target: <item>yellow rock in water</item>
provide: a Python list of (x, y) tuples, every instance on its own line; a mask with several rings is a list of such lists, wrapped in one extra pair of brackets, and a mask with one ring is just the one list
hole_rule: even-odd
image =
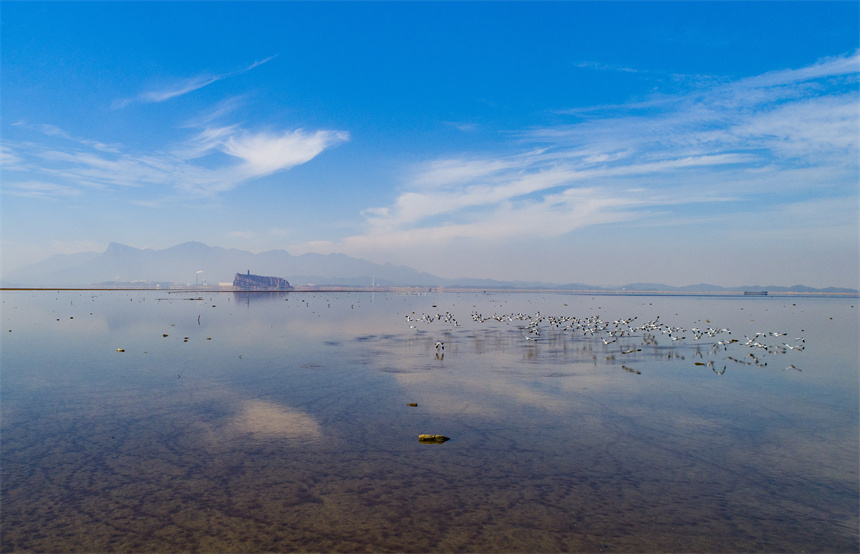
[(450, 440), (450, 438), (442, 435), (420, 434), (419, 437), (419, 442), (425, 442), (442, 443), (446, 441)]
[(117, 352), (125, 352), (125, 350), (121, 348), (117, 348)]
[(416, 403), (408, 403), (407, 406), (413, 407), (417, 407), (419, 405)]

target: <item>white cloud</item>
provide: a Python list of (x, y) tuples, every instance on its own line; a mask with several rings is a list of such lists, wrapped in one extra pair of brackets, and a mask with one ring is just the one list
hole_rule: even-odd
[[(735, 131), (739, 137), (758, 140), (776, 155), (791, 158), (804, 158), (825, 155), (835, 162), (844, 161), (851, 161), (851, 154), (857, 152), (860, 139), (860, 127), (858, 127), (858, 107), (856, 95), (845, 94), (826, 98), (816, 98), (779, 106), (737, 126)], [(831, 156), (834, 152), (841, 153), (836, 159)]]
[(0, 144), (0, 166), (8, 170), (20, 164), (23, 160), (22, 158), (14, 153), (10, 147)]
[(50, 199), (57, 199), (80, 195), (82, 191), (74, 187), (59, 185), (50, 182), (34, 181), (27, 181), (23, 182), (5, 183), (4, 188), (6, 193), (14, 196), (34, 198)]
[(261, 133), (255, 134), (247, 133), (231, 134), (221, 143), (223, 152), (244, 161), (242, 170), (248, 177), (266, 175), (293, 167), (311, 160), (327, 148), (349, 139), (348, 133), (341, 131), (317, 131), (310, 133), (299, 129), (278, 134)]
[(411, 186), (436, 188), (441, 186), (465, 183), (496, 174), (501, 171), (514, 167), (519, 164), (515, 160), (493, 159), (489, 160), (479, 159), (444, 159), (427, 163), (420, 167), (411, 181)]
[(850, 75), (856, 75), (860, 69), (860, 49), (849, 55), (829, 57), (821, 60), (816, 63), (806, 67), (796, 69), (776, 70), (740, 81), (740, 87), (745, 88), (760, 88), (775, 87), (783, 85), (793, 85), (819, 79)]
[(601, 71), (612, 71), (630, 73), (651, 73), (649, 71), (622, 66), (591, 61), (582, 61), (574, 64), (576, 68), (585, 69), (589, 69)]
[(175, 149), (170, 153), (179, 158), (189, 160), (205, 156), (216, 150), (228, 139), (235, 133), (239, 131), (238, 125), (230, 125), (232, 126), (212, 127), (204, 127), (198, 134)]
[(205, 128), (214, 122), (228, 115), (236, 110), (244, 104), (244, 95), (230, 97), (220, 101), (209, 110), (191, 117), (180, 126), (195, 129)]
[(137, 98), (138, 101), (146, 103), (158, 103), (197, 90), (227, 77), (229, 74), (212, 76), (201, 76), (195, 77), (178, 82), (165, 89), (149, 91), (141, 93)]
[[(56, 183), (55, 194), (65, 189), (68, 193), (81, 187), (106, 188), (114, 186), (127, 187), (172, 187), (178, 192), (199, 197), (211, 196), (234, 188), (240, 184), (306, 163), (327, 149), (350, 139), (346, 131), (321, 130), (310, 132), (302, 130), (255, 133), (233, 126), (207, 127), (183, 143), (166, 152), (130, 153), (98, 149), (95, 141), (72, 137), (56, 128), (49, 134), (61, 140), (61, 144), (20, 143), (3, 145), (3, 157), (11, 163), (3, 168), (7, 170), (6, 184), (15, 184), (15, 171), (44, 175)], [(216, 165), (200, 159), (215, 152), (230, 156)], [(159, 204), (154, 199), (145, 202)], [(31, 186), (30, 195), (36, 194)]]
[(278, 56), (273, 56), (257, 61), (245, 68), (231, 72), (213, 75), (200, 75), (179, 80), (154, 90), (144, 91), (135, 97), (115, 100), (112, 105), (112, 109), (122, 109), (134, 102), (149, 103), (160, 103), (192, 92), (224, 79), (244, 73), (268, 62)]
[[(636, 103), (630, 111), (621, 105), (596, 117), (571, 125), (532, 129), (518, 136), (527, 149), (515, 155), (458, 155), (422, 163), (406, 178), (402, 189), (389, 205), (365, 208), (366, 232), (335, 242), (315, 242), (294, 246), (293, 251), (343, 252), (380, 259), (404, 259), (406, 252), (432, 248), (456, 248), (457, 241), (478, 245), (513, 239), (522, 243), (560, 236), (585, 227), (621, 221), (651, 225), (659, 213), (664, 220), (719, 222), (731, 201), (735, 207), (794, 202), (825, 218), (827, 202), (817, 201), (823, 195), (839, 195), (856, 200), (859, 123), (856, 83), (860, 69), (860, 55), (856, 54), (828, 59), (807, 68), (779, 71), (732, 82), (725, 81), (672, 97), (662, 96)], [(807, 228), (817, 225), (813, 216), (797, 221)]]

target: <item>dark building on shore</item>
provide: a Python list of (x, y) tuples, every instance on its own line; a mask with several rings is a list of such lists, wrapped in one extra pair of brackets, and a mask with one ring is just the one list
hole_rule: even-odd
[(281, 278), (275, 277), (252, 275), (249, 270), (247, 274), (236, 274), (233, 283), (233, 287), (244, 290), (270, 290), (277, 291), (292, 290), (293, 288), (287, 280)]

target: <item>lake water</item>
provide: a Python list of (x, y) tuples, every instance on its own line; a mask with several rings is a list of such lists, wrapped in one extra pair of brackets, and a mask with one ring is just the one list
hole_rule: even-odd
[[(231, 293), (148, 291), (4, 291), (2, 297), (0, 549), (61, 552), (430, 551), (610, 552), (671, 551), (858, 551), (858, 537), (858, 298), (763, 297), (592, 296), (554, 293), (447, 293), (404, 295), (374, 293)], [(451, 437), (443, 443), (419, 443), (419, 433)]]

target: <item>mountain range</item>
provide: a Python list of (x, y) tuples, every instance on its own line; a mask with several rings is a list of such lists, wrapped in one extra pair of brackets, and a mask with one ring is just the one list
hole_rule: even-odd
[(566, 284), (469, 278), (449, 279), (418, 271), (409, 267), (390, 264), (379, 264), (341, 254), (306, 254), (295, 256), (283, 250), (274, 250), (258, 253), (210, 246), (197, 242), (186, 242), (163, 250), (141, 249), (112, 242), (103, 253), (93, 252), (56, 256), (12, 271), (2, 277), (2, 287), (62, 288), (147, 282), (164, 286), (175, 285), (232, 282), (236, 273), (250, 272), (254, 274), (282, 277), (294, 285), (397, 286), (428, 286), (530, 289), (694, 292), (722, 292), (745, 291), (843, 293), (858, 293), (855, 289), (834, 288), (816, 289), (800, 285), (790, 286), (762, 286), (724, 287), (706, 284), (678, 287), (654, 283), (636, 283), (610, 287), (573, 283)]

